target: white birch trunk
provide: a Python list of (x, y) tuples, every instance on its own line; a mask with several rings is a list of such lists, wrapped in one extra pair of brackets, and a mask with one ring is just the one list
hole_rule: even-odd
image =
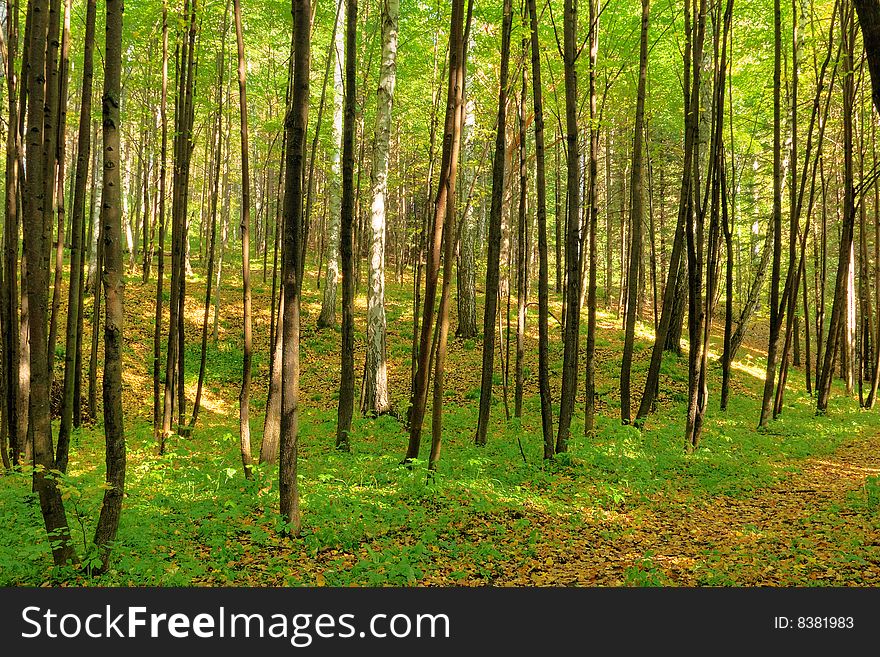
[[(327, 261), (322, 308), (318, 321), (318, 327), (331, 327), (336, 325), (336, 302), (339, 273), (340, 228), (341, 214), (341, 153), (344, 101), (344, 85), (343, 72), (345, 44), (345, 30), (337, 28), (335, 40), (334, 87), (334, 111), (332, 137), (333, 145), (331, 168), (331, 178), (329, 188), (330, 206), (327, 235)], [(338, 25), (343, 26), (346, 21), (345, 0), (339, 0)]]
[(389, 411), (386, 357), (386, 319), (384, 305), (385, 271), (386, 209), (387, 182), (391, 123), (396, 77), (396, 64), (398, 33), (399, 0), (382, 0), (382, 32), (383, 44), (380, 77), (377, 93), (377, 108), (372, 173), (371, 225), (367, 336), (364, 384), (361, 409), (364, 414), (380, 414)]

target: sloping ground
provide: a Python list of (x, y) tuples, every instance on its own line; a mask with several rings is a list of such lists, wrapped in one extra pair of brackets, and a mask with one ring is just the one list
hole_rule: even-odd
[[(345, 455), (334, 450), (338, 364), (338, 331), (315, 331), (320, 292), (309, 286), (304, 307), (300, 474), (304, 516), (302, 540), (280, 538), (276, 468), (260, 467), (253, 483), (241, 478), (237, 439), (241, 311), (232, 298), (237, 283), (226, 282), (216, 344), (209, 340), (202, 414), (191, 438), (172, 437), (167, 455), (158, 456), (151, 426), (152, 286), (128, 280), (124, 394), (129, 461), (125, 506), (112, 571), (95, 580), (81, 568), (61, 573), (52, 570), (45, 533), (27, 472), (0, 478), (0, 585), (418, 585), (521, 586), (588, 585), (880, 585), (880, 413), (862, 409), (836, 385), (828, 417), (816, 418), (814, 401), (803, 393), (803, 370), (792, 369), (784, 414), (766, 433), (754, 430), (764, 371), (760, 337), (745, 345), (734, 365), (730, 409), (722, 413), (716, 405), (720, 381), (715, 344), (710, 371), (710, 407), (701, 450), (687, 457), (682, 447), (683, 404), (687, 387), (686, 358), (664, 357), (657, 408), (641, 433), (618, 422), (620, 322), (612, 313), (600, 313), (597, 340), (598, 431), (585, 439), (580, 390), (569, 453), (546, 464), (542, 459), (537, 380), (537, 332), (531, 315), (526, 340), (524, 418), (506, 420), (501, 376), (496, 376), (488, 447), (473, 447), (480, 374), (480, 338), (451, 341), (443, 419), (444, 450), (435, 483), (427, 486), (424, 461), (409, 470), (399, 465), (407, 437), (404, 427), (392, 417), (354, 420), (353, 453)], [(67, 487), (69, 520), (80, 553), (87, 549), (103, 490), (103, 431), (97, 423), (75, 433)], [(398, 410), (406, 408), (410, 373), (411, 301), (407, 286), (394, 286), (389, 305), (389, 378)], [(252, 416), (253, 444), (260, 442), (268, 369), (269, 283), (255, 288), (255, 362)], [(188, 284), (186, 393), (191, 407), (197, 377), (203, 280)], [(637, 400), (651, 350), (650, 326), (639, 326), (634, 363), (634, 396)], [(550, 348), (554, 400), (558, 400), (562, 349), (555, 326)], [(358, 363), (362, 362), (364, 297), (357, 299)]]
[[(398, 583), (432, 586), (880, 586), (880, 434), (848, 440), (830, 455), (780, 464), (777, 482), (745, 496), (716, 495), (702, 501), (687, 493), (654, 495), (631, 503), (561, 508), (553, 512), (533, 504), (481, 511), (476, 509), (430, 528), (428, 540), (421, 521), (379, 530), (350, 547), (325, 545), (309, 555), (301, 546), (270, 538), (254, 542), (248, 526), (226, 539), (241, 551), (225, 566), (238, 574), (237, 583), (282, 586), (293, 573), (297, 582), (315, 585)], [(191, 581), (198, 586), (227, 583), (228, 572), (212, 569)], [(444, 504), (423, 500), (428, 516), (443, 517)], [(210, 561), (216, 549), (204, 543), (198, 549), (203, 560)]]
[(632, 508), (586, 516), (582, 527), (564, 539), (565, 550), (558, 549), (562, 525), (551, 516), (534, 517), (542, 532), (555, 536), (555, 544), (538, 543), (535, 556), (519, 564), (514, 572), (496, 578), (494, 585), (618, 585), (622, 584), (675, 585), (822, 585), (880, 585), (880, 514), (877, 507), (880, 494), (880, 435), (847, 441), (831, 457), (815, 458), (799, 463), (800, 470), (784, 476), (776, 485), (756, 491), (754, 496), (739, 498), (722, 495), (702, 502), (658, 497)]

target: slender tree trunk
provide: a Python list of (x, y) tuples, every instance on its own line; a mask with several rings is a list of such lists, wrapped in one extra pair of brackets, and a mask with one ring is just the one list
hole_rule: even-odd
[(247, 66), (244, 47), (241, 0), (233, 0), (235, 19), (238, 61), (238, 74), (240, 109), (241, 155), (242, 178), (241, 219), (240, 227), (242, 243), (242, 280), (244, 335), (242, 382), (239, 397), (240, 447), (244, 476), (250, 480), (252, 461), (249, 417), (250, 411), (250, 393), (252, 350), (252, 321), (250, 271), (250, 196), (248, 110), (246, 87), (246, 74)]
[(299, 349), (301, 277), (301, 260), (305, 254), (305, 246), (301, 241), (303, 221), (302, 209), (303, 191), (302, 187), (305, 133), (308, 123), (310, 40), (310, 0), (292, 0), (294, 29), (292, 58), (294, 63), (293, 86), (291, 105), (285, 124), (288, 146), (285, 171), (284, 222), (284, 253), (282, 257), (284, 306), (282, 353), (282, 379), (279, 481), (280, 511), (287, 524), (285, 534), (298, 537), (301, 525), (297, 476), (300, 358)]
[(595, 430), (595, 351), (598, 256), (597, 238), (598, 216), (598, 196), (599, 118), (597, 110), (596, 79), (599, 42), (599, 17), (597, 13), (597, 0), (588, 0), (590, 4), (589, 15), (589, 93), (590, 135), (588, 200), (589, 206), (588, 234), (589, 246), (589, 277), (587, 293), (587, 335), (585, 373), (586, 404), (585, 415), (585, 436), (591, 437)]
[[(28, 441), (33, 447), (33, 489), (38, 493), (46, 531), (52, 541), (52, 552), (55, 565), (66, 565), (76, 559), (70, 536), (63, 500), (55, 479), (49, 471), (55, 467), (50, 416), (47, 340), (48, 266), (48, 247), (51, 231), (51, 192), (53, 188), (51, 178), (52, 166), (47, 166), (55, 157), (54, 139), (50, 137), (55, 127), (50, 117), (44, 117), (44, 108), (48, 106), (42, 75), (36, 73), (28, 77), (26, 187), (24, 206), (25, 278), (28, 296), (28, 325), (30, 348), (30, 405), (28, 423)], [(27, 44), (30, 66), (34, 72), (43, 71), (47, 62), (46, 51), (48, 3), (44, 0), (32, 0), (29, 17), (31, 23), (30, 40)]]
[[(336, 297), (339, 274), (341, 202), (340, 188), (341, 166), (340, 160), (343, 143), (343, 134), (345, 91), (344, 73), (345, 33), (342, 29), (337, 29), (335, 36), (334, 92), (334, 115), (332, 135), (333, 143), (331, 175), (333, 183), (329, 186), (330, 204), (329, 223), (327, 233), (327, 258), (322, 307), (318, 320), (318, 327), (334, 327), (336, 323)], [(340, 26), (346, 24), (346, 14), (347, 0), (338, 0), (339, 4), (337, 21)]]
[(75, 413), (80, 411), (74, 407), (74, 382), (77, 375), (75, 364), (79, 354), (79, 343), (78, 338), (80, 307), (82, 300), (80, 274), (83, 251), (82, 243), (88, 170), (91, 159), (91, 145), (90, 122), (92, 101), (93, 59), (97, 0), (89, 0), (87, 6), (82, 91), (73, 203), (71, 221), (71, 249), (68, 303), (66, 324), (65, 359), (62, 411), (56, 456), (56, 469), (66, 473), (71, 429)]
[(350, 434), (354, 403), (354, 322), (353, 318), (354, 280), (353, 228), (355, 220), (354, 141), (356, 113), (356, 76), (357, 0), (346, 0), (345, 115), (343, 125), (341, 232), (340, 254), (342, 269), (342, 286), (341, 367), (337, 421), (336, 448), (345, 451), (350, 451)]
[(478, 422), (475, 439), (476, 444), (482, 446), (486, 444), (491, 403), (495, 352), (495, 325), (498, 308), (500, 269), (501, 231), (505, 173), (507, 109), (510, 45), (512, 26), (512, 0), (503, 0), (499, 97), (497, 108), (496, 137), (493, 164), (491, 202), (488, 232), (488, 248), (483, 330), (483, 342), (481, 386)]
[(637, 311), (638, 283), (641, 265), (643, 211), (643, 139), (648, 53), (649, 0), (642, 0), (639, 77), (636, 106), (632, 159), (630, 217), (629, 267), (627, 283), (627, 298), (625, 324), (625, 336), (620, 376), (621, 420), (623, 424), (629, 424), (631, 420), (630, 382)]
[[(217, 62), (217, 112), (213, 130), (211, 150), (214, 156), (208, 161), (211, 169), (208, 174), (210, 193), (210, 198), (208, 212), (210, 216), (209, 225), (206, 230), (207, 246), (207, 256), (206, 287), (202, 326), (198, 379), (192, 415), (189, 423), (188, 434), (196, 426), (201, 405), (206, 365), (208, 333), (208, 327), (213, 290), (216, 244), (217, 207), (220, 178), (220, 164), (223, 156), (222, 141), (225, 60), (226, 56), (225, 49), (228, 18), (229, 0), (227, 0), (221, 35), (221, 48)], [(243, 262), (248, 263), (249, 254), (246, 249), (249, 221), (243, 225)], [(247, 150), (242, 153), (242, 166), (243, 180), (247, 180)], [(242, 212), (249, 214), (249, 204), (245, 205), (245, 199), (250, 200), (243, 184)], [(244, 285), (249, 292), (249, 270), (243, 272)], [(251, 318), (245, 307), (245, 322), (246, 328)], [(249, 355), (249, 340), (245, 340), (245, 353)], [(244, 372), (243, 379), (248, 374)]]
[(781, 132), (781, 7), (780, 0), (775, 0), (774, 7), (774, 89), (773, 93), (774, 121), (773, 154), (773, 209), (772, 220), (774, 237), (770, 295), (770, 332), (762, 407), (758, 427), (765, 427), (772, 413), (772, 398), (775, 381), (777, 344), (781, 326), (779, 298), (779, 285), (781, 263), (782, 189)]
[[(453, 0), (449, 41), (449, 59), (446, 114), (444, 128), (443, 149), (437, 195), (434, 202), (434, 223), (428, 258), (419, 350), (410, 426), (410, 435), (405, 461), (418, 458), (423, 422), (426, 412), (429, 372), (431, 361), (431, 335), (434, 322), (434, 306), (436, 301), (444, 234), (449, 240), (453, 240), (452, 231), (445, 231), (450, 204), (454, 201), (455, 177), (457, 169), (457, 131), (460, 126), (458, 119), (460, 111), (460, 81), (462, 22), (464, 0)], [(435, 392), (435, 413), (441, 413), (442, 404), (437, 404)], [(443, 343), (442, 336), (437, 338), (439, 345)], [(439, 354), (436, 362), (443, 362)], [(443, 317), (442, 299), (440, 313)]]
[(168, 62), (168, 20), (167, 1), (163, 0), (162, 15), (162, 70), (160, 107), (161, 145), (159, 168), (158, 213), (159, 217), (157, 277), (153, 342), (153, 427), (160, 444), (164, 444), (163, 410), (160, 405), (161, 363), (161, 339), (163, 324), (163, 293), (165, 264), (166, 218), (167, 139), (168, 135), (167, 112)]
[(112, 545), (116, 537), (123, 501), (125, 484), (126, 456), (122, 402), (123, 291), (124, 287), (121, 242), (121, 184), (119, 156), (120, 152), (120, 104), (123, 10), (123, 0), (106, 0), (106, 25), (104, 94), (102, 103), (103, 125), (103, 162), (102, 219), (105, 247), (103, 276), (106, 300), (104, 342), (105, 347), (103, 385), (104, 421), (106, 452), (106, 486), (94, 538), (102, 563), (100, 571), (108, 569)]
[[(543, 92), (540, 63), (540, 48), (538, 38), (538, 18), (536, 0), (528, 0), (534, 109), (535, 115), (536, 178), (539, 274), (538, 290), (539, 306), (539, 388), (541, 404), (542, 432), (544, 443), (544, 459), (553, 458), (554, 448), (553, 423), (549, 371), (549, 284), (547, 230), (545, 151), (545, 133)], [(595, 254), (595, 234), (591, 232), (590, 242), (591, 254)], [(595, 303), (595, 286), (593, 286), (593, 303)], [(592, 8), (594, 0), (590, 0)], [(591, 280), (595, 283), (594, 276)]]
[(822, 367), (817, 388), (817, 413), (824, 414), (827, 410), (840, 336), (845, 329), (848, 296), (847, 292), (853, 242), (853, 233), (856, 210), (852, 160), (853, 136), (852, 117), (855, 94), (853, 75), (853, 45), (855, 29), (851, 6), (846, 3), (840, 3), (842, 47), (843, 125), (844, 141), (843, 148), (844, 170), (844, 195), (843, 216), (835, 290)]
[[(467, 54), (465, 45), (469, 40), (474, 0), (468, 0), (464, 31), (462, 35), (461, 7), (456, 20), (456, 8), (453, 4), (452, 21), (450, 32), (450, 83), (447, 112), (452, 111), (451, 136), (452, 140), (446, 182), (446, 198), (443, 198), (443, 177), (441, 173), (441, 190), (438, 196), (438, 206), (441, 199), (445, 202), (445, 217), (435, 216), (436, 221), (443, 224), (442, 233), (438, 235), (435, 228), (436, 247), (443, 242), (443, 278), (440, 303), (438, 311), (434, 350), (435, 349), (432, 410), (432, 441), (428, 467), (431, 472), (435, 471), (441, 454), (443, 396), (445, 388), (445, 362), (447, 350), (449, 327), (449, 313), (456, 228), (456, 209), (455, 202), (457, 171), (460, 157), (461, 137), (463, 118), (463, 94), (466, 75)], [(450, 136), (447, 131), (444, 145)]]
[[(516, 265), (517, 278), (516, 282), (517, 298), (516, 352), (514, 392), (514, 416), (521, 419), (522, 411), (524, 376), (526, 313), (528, 298), (528, 243), (529, 239), (528, 228), (528, 174), (526, 140), (526, 120), (527, 71), (524, 65), (521, 70), (521, 89), (519, 101), (518, 142), (519, 166), (519, 198), (517, 220)], [(522, 52), (524, 61), (528, 48), (528, 35), (524, 32), (522, 40)]]
[[(704, 213), (701, 208), (699, 169), (701, 76), (706, 7), (705, 0), (694, 0), (693, 6), (692, 51), (693, 58), (689, 74), (684, 77), (691, 86), (685, 130), (691, 134), (690, 144), (692, 151), (685, 153), (685, 169), (693, 167), (693, 173), (683, 181), (682, 196), (686, 204), (686, 222), (688, 305), (688, 334), (689, 342), (688, 365), (688, 407), (685, 431), (685, 444), (687, 452), (693, 452), (699, 446), (704, 372), (703, 368), (704, 322), (708, 322), (702, 296), (704, 237)], [(686, 8), (685, 19), (687, 25), (689, 19)]]
[[(19, 241), (20, 223), (19, 219), (20, 157), (22, 145), (18, 107), (18, 93), (24, 95), (25, 89), (19, 85), (15, 69), (15, 63), (18, 51), (18, 27), (19, 5), (15, 0), (7, 1), (5, 34), (6, 48), (6, 64), (5, 77), (8, 97), (9, 119), (6, 144), (4, 249), (3, 256), (4, 281), (2, 305), (3, 321), (2, 346), (3, 357), (2, 364), (5, 392), (4, 405), (9, 447), (12, 453), (12, 465), (21, 465), (21, 457), (25, 447), (27, 408), (20, 405), (21, 395), (19, 376), (20, 372), (19, 315)], [(27, 284), (23, 281), (22, 289)]]
[(383, 46), (380, 75), (377, 93), (377, 109), (372, 171), (371, 240), (367, 319), (367, 339), (364, 378), (364, 389), (361, 401), (361, 413), (379, 415), (387, 412), (390, 408), (388, 389), (386, 357), (386, 323), (384, 302), (385, 276), (386, 207), (388, 166), (388, 156), (396, 76), (399, 0), (383, 0), (382, 7)]
[(580, 325), (579, 301), (580, 287), (579, 223), (577, 219), (579, 206), (579, 167), (580, 163), (577, 120), (578, 104), (576, 60), (577, 56), (577, 0), (564, 0), (564, 34), (563, 57), (564, 69), (567, 154), (567, 191), (568, 223), (565, 250), (567, 316), (565, 322), (562, 382), (559, 423), (556, 446), (556, 453), (566, 452), (576, 395)]
[[(51, 215), (51, 221), (57, 220), (53, 290), (49, 323), (48, 352), (49, 386), (50, 394), (54, 384), (54, 366), (57, 337), (58, 317), (61, 301), (61, 288), (63, 268), (64, 230), (63, 189), (67, 91), (67, 75), (69, 67), (69, 0), (65, 0), (65, 20), (60, 43), (60, 59), (56, 59), (54, 51), (59, 49), (59, 44), (57, 40), (60, 5), (59, 0), (52, 0), (50, 4), (48, 60), (49, 79), (47, 83), (46, 98), (52, 117), (49, 122), (53, 125), (46, 132), (46, 197), (51, 201), (45, 211)], [(50, 226), (47, 250), (51, 245), (52, 230)]]

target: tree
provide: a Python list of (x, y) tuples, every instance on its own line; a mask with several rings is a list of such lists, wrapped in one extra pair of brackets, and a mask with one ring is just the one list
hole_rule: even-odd
[(383, 45), (380, 74), (377, 92), (377, 106), (375, 136), (371, 174), (372, 178), (371, 230), (367, 320), (367, 342), (364, 377), (364, 388), (361, 400), (361, 413), (378, 415), (388, 412), (389, 407), (386, 355), (385, 278), (386, 200), (388, 190), (388, 166), (392, 111), (395, 91), (398, 29), (399, 0), (382, 0), (382, 37)]
[(353, 316), (354, 276), (353, 231), (355, 207), (354, 172), (354, 143), (356, 100), (356, 74), (357, 0), (346, 0), (345, 115), (343, 125), (342, 181), (340, 254), (342, 267), (342, 286), (341, 369), (337, 422), (336, 447), (344, 451), (350, 451), (350, 435), (354, 401), (354, 325)]
[(774, 0), (774, 89), (773, 104), (774, 110), (773, 163), (773, 212), (771, 221), (774, 235), (770, 296), (770, 332), (763, 398), (759, 422), (759, 427), (766, 426), (772, 412), (772, 396), (774, 390), (778, 341), (782, 320), (782, 310), (779, 302), (782, 230), (782, 172), (781, 149), (781, 52), (782, 48), (781, 37), (781, 0)]
[(627, 298), (625, 322), (625, 337), (620, 377), (621, 399), (621, 419), (624, 425), (631, 422), (630, 398), (630, 381), (639, 286), (640, 265), (642, 256), (643, 192), (643, 165), (642, 161), (645, 103), (648, 57), (649, 0), (642, 0), (641, 34), (640, 41), (639, 78), (636, 103), (631, 175), (629, 266), (627, 284)]
[[(539, 391), (541, 403), (542, 432), (544, 440), (544, 459), (552, 458), (554, 450), (553, 439), (553, 425), (549, 369), (549, 278), (547, 232), (546, 186), (544, 125), (544, 107), (540, 60), (540, 48), (538, 36), (538, 18), (535, 0), (528, 0), (534, 112), (535, 116), (536, 181), (539, 272), (538, 292), (539, 306)], [(590, 243), (592, 249), (594, 242), (594, 231)]]
[(241, 0), (233, 0), (236, 31), (238, 62), (238, 81), (239, 85), (242, 182), (241, 217), (240, 225), (242, 245), (242, 280), (244, 335), (242, 378), (239, 401), (240, 449), (245, 478), (251, 478), (251, 448), (249, 419), (252, 349), (252, 321), (250, 271), (250, 193), (248, 111), (246, 85), (246, 77), (247, 65), (245, 56), (241, 10)]
[[(340, 179), (341, 157), (343, 138), (345, 91), (344, 74), (345, 32), (341, 29), (337, 29), (335, 34), (334, 67), (334, 99), (332, 169), (332, 179), (337, 182), (330, 191), (330, 201), (329, 224), (327, 234), (327, 258), (322, 307), (318, 320), (318, 327), (334, 327), (336, 323), (336, 295), (339, 275), (341, 199), (338, 184)], [(340, 26), (346, 24), (346, 16), (347, 0), (337, 0), (339, 4), (337, 21)]]
[(81, 273), (82, 266), (86, 186), (91, 155), (91, 141), (90, 128), (92, 97), (93, 61), (97, 0), (88, 0), (87, 4), (83, 76), (74, 189), (74, 200), (71, 219), (71, 236), (70, 277), (66, 326), (66, 341), (63, 389), (63, 403), (56, 458), (56, 468), (65, 473), (67, 466), (69, 441), (75, 413), (79, 413), (80, 409), (74, 406), (74, 383), (78, 375), (76, 361), (80, 353), (79, 326), (80, 306), (82, 302)]
[[(445, 118), (443, 147), (437, 194), (434, 200), (434, 226), (426, 272), (425, 292), (418, 358), (413, 397), (413, 405), (410, 420), (410, 435), (405, 461), (418, 458), (423, 421), (426, 413), (428, 384), (432, 350), (431, 332), (433, 324), (444, 234), (448, 240), (452, 240), (452, 231), (447, 229), (447, 218), (454, 202), (455, 180), (457, 168), (457, 147), (460, 131), (461, 82), (459, 78), (461, 72), (463, 0), (453, 0), (451, 16), (446, 114)], [(438, 405), (436, 375), (442, 372), (442, 354), (438, 353), (435, 363), (435, 389), (432, 428), (442, 412), (442, 395)], [(439, 336), (436, 344), (442, 345), (445, 353), (445, 337)], [(444, 314), (442, 300), (439, 315), (442, 319)], [(451, 257), (451, 245), (446, 254)], [(432, 458), (435, 451), (432, 445)]]
[(842, 210), (842, 222), (837, 271), (831, 316), (817, 390), (817, 414), (827, 413), (830, 391), (841, 335), (844, 329), (844, 315), (847, 311), (847, 291), (853, 244), (856, 207), (852, 156), (853, 142), (853, 108), (855, 100), (855, 87), (853, 77), (854, 24), (852, 6), (845, 2), (839, 4), (842, 47), (843, 130), (844, 188), (844, 202)]
[(293, 15), (292, 57), (294, 69), (291, 102), (285, 122), (288, 147), (285, 161), (284, 239), (282, 260), (284, 307), (282, 349), (281, 424), (279, 470), (280, 511), (287, 524), (285, 532), (293, 536), (299, 535), (301, 524), (297, 475), (299, 405), (300, 345), (301, 261), (304, 256), (304, 245), (301, 240), (303, 220), (302, 207), (305, 133), (308, 123), (311, 0), (291, 0)]
[(153, 361), (153, 421), (154, 431), (161, 444), (164, 439), (164, 415), (160, 405), (161, 341), (163, 318), (163, 294), (165, 259), (166, 227), (166, 195), (167, 149), (168, 134), (167, 115), (168, 61), (168, 16), (167, 1), (163, 0), (162, 11), (162, 38), (161, 94), (160, 105), (161, 143), (159, 170), (158, 211), (158, 255), (154, 326)]
[(2, 313), (2, 359), (5, 396), (4, 414), (12, 465), (18, 465), (25, 446), (27, 408), (19, 406), (22, 394), (19, 383), (20, 362), (19, 325), (19, 233), (20, 229), (19, 210), (20, 166), (19, 153), (23, 150), (18, 105), (20, 92), (24, 96), (24, 90), (20, 87), (15, 68), (18, 45), (19, 2), (12, 0), (6, 6), (5, 46), (6, 56), (5, 76), (9, 111), (9, 120), (6, 137), (5, 178), (5, 207), (2, 298), (0, 302)]
[(880, 0), (852, 0), (858, 16), (863, 38), (863, 43), (870, 72), (872, 84), (873, 103), (880, 113)]
[(556, 445), (556, 453), (566, 452), (576, 395), (578, 362), (580, 317), (579, 307), (581, 262), (580, 257), (580, 236), (578, 221), (580, 202), (579, 168), (580, 164), (577, 120), (578, 104), (576, 60), (578, 55), (577, 32), (577, 0), (564, 0), (564, 40), (563, 48), (567, 157), (567, 208), (569, 220), (566, 232), (565, 251), (566, 285), (566, 319), (564, 325), (563, 370), (559, 422)]
[(479, 412), (475, 443), (481, 446), (486, 444), (491, 403), (495, 349), (495, 324), (498, 308), (500, 269), (501, 231), (505, 173), (507, 108), (510, 43), (512, 27), (512, 0), (504, 0), (502, 12), (502, 28), (498, 102), (497, 107), (496, 135), (492, 174), (491, 206), (489, 220), (485, 303), (484, 307), (482, 365)]
[[(55, 468), (49, 402), (48, 338), (47, 334), (48, 316), (48, 257), (52, 214), (51, 209), (51, 182), (47, 185), (55, 155), (54, 139), (49, 137), (54, 131), (51, 112), (44, 113), (44, 107), (49, 106), (42, 75), (33, 74), (27, 77), (27, 97), (26, 187), (23, 202), (23, 216), (26, 282), (28, 299), (28, 331), (30, 350), (30, 404), (26, 438), (32, 446), (34, 464), (33, 487), (39, 496), (46, 531), (52, 541), (52, 552), (55, 565), (65, 565), (75, 560), (64, 504), (55, 478), (49, 471)], [(48, 20), (49, 8), (47, 0), (34, 0), (29, 5), (29, 37), (26, 41), (29, 63), (33, 71), (43, 71), (47, 64), (46, 41), (50, 32)]]
[[(598, 197), (599, 119), (597, 108), (596, 80), (599, 40), (599, 17), (597, 13), (597, 0), (589, 0), (589, 28), (588, 32), (589, 50), (589, 96), (590, 144), (588, 170), (588, 208), (589, 274), (587, 289), (587, 323), (585, 377), (586, 401), (584, 430), (587, 437), (591, 436), (595, 429), (595, 353), (598, 255), (597, 254)], [(610, 231), (605, 242), (610, 243)]]
[(100, 572), (108, 569), (112, 545), (116, 537), (125, 492), (126, 450), (122, 398), (123, 293), (124, 289), (121, 238), (122, 231), (120, 155), (120, 103), (122, 58), (123, 0), (106, 0), (106, 31), (104, 77), (104, 89), (102, 101), (103, 133), (103, 177), (101, 218), (105, 245), (103, 279), (106, 300), (105, 307), (103, 397), (106, 455), (106, 484), (94, 538), (101, 560)]

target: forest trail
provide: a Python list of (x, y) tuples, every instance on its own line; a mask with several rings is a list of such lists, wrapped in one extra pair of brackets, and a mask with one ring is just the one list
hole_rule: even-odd
[(493, 581), (494, 585), (596, 586), (607, 585), (739, 585), (743, 586), (850, 585), (880, 585), (880, 517), (855, 508), (866, 495), (877, 496), (876, 476), (880, 475), (880, 434), (849, 439), (830, 456), (790, 462), (775, 485), (754, 491), (752, 496), (740, 498), (723, 495), (697, 501), (685, 495), (658, 495), (632, 506), (591, 513), (575, 531), (552, 516), (530, 517), (542, 537), (533, 555), (512, 572)]

